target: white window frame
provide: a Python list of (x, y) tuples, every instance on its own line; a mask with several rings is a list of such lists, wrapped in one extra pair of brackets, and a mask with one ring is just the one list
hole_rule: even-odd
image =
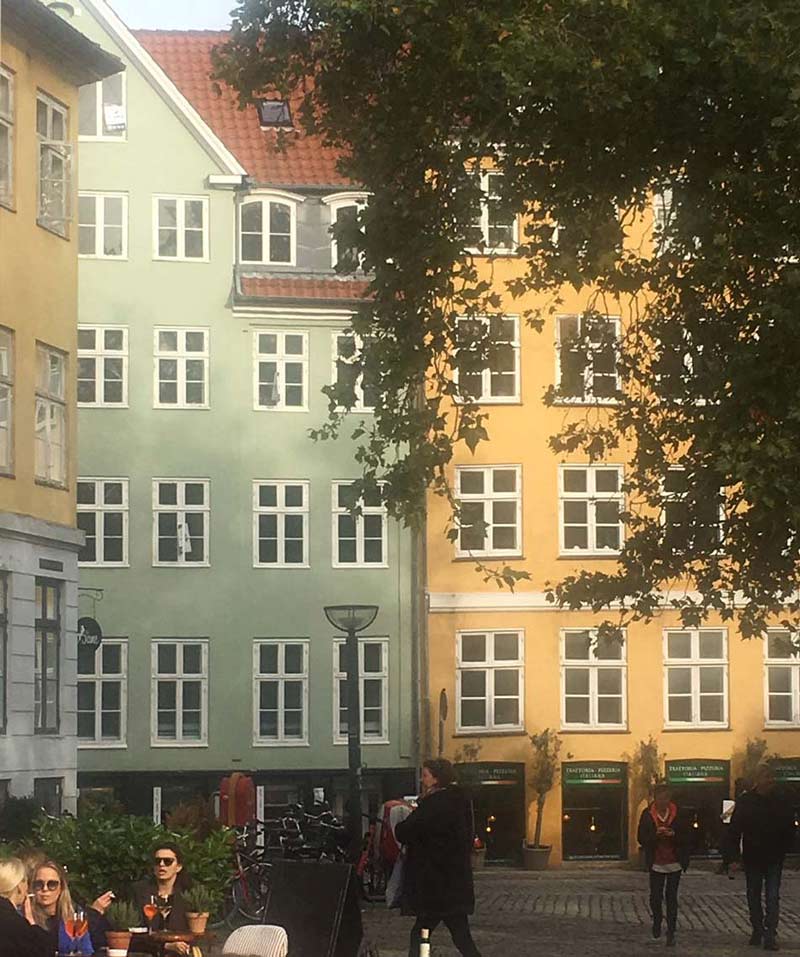
[[(525, 631), (519, 627), (506, 629), (464, 629), (456, 631), (456, 733), (465, 735), (499, 733), (523, 730), (525, 725)], [(486, 711), (487, 721), (483, 726), (462, 724), (462, 676), (465, 671), (482, 671), (486, 673)], [(518, 670), (518, 722), (510, 724), (500, 724), (495, 719), (495, 673), (504, 670)], [(485, 637), (486, 657), (482, 662), (464, 661), (462, 653), (464, 637), (480, 635)], [(497, 635), (512, 634), (516, 635), (518, 644), (518, 655), (516, 659), (495, 659), (495, 639)]]
[[(627, 674), (627, 636), (624, 632), (619, 658), (601, 658), (597, 656), (597, 628), (560, 628), (560, 711), (561, 729), (565, 731), (613, 731), (628, 730)], [(568, 669), (580, 669), (589, 671), (589, 723), (568, 722), (566, 718), (566, 673)], [(604, 670), (620, 670), (621, 702), (620, 708), (621, 718), (620, 723), (599, 722), (599, 697), (618, 697), (614, 695), (600, 695), (598, 685), (598, 674)], [(566, 658), (566, 642), (568, 635), (588, 634), (590, 641), (588, 658)]]
[[(82, 749), (97, 749), (110, 750), (127, 748), (127, 719), (128, 639), (104, 637), (101, 645), (96, 650), (94, 659), (95, 667), (93, 674), (77, 673), (77, 683), (94, 683), (94, 707), (95, 731), (93, 739), (78, 737), (78, 747)], [(113, 681), (120, 684), (120, 738), (105, 738), (101, 737), (102, 701), (102, 684)], [(103, 672), (102, 657), (103, 647), (120, 646), (120, 673), (107, 673)]]
[[(67, 355), (59, 350), (44, 343), (36, 341), (36, 371), (35, 420), (38, 421), (40, 410), (44, 410), (45, 414), (43, 438), (34, 433), (36, 451), (35, 478), (36, 482), (66, 488), (68, 479), (69, 443), (69, 421), (67, 413), (66, 394)], [(53, 356), (61, 361), (61, 389), (60, 393), (50, 391), (49, 385), (43, 385), (39, 380), (41, 361), (45, 355), (49, 361)], [(51, 436), (51, 418), (55, 415), (60, 418), (64, 444), (57, 448), (57, 459), (53, 446)], [(39, 462), (39, 449), (47, 461)]]
[[(79, 567), (129, 567), (129, 479), (121, 477), (78, 477), (77, 483), (94, 484), (95, 504), (77, 504), (77, 512), (95, 514), (96, 559), (92, 562), (79, 561)], [(122, 559), (118, 561), (105, 561), (105, 515), (110, 512), (122, 514)], [(122, 500), (120, 504), (104, 504), (105, 484), (121, 484)]]
[(14, 426), (15, 416), (14, 393), (16, 364), (15, 349), (15, 331), (5, 326), (0, 326), (0, 342), (5, 339), (5, 346), (0, 348), (0, 399), (4, 399), (7, 409), (7, 419), (0, 418), (0, 434), (5, 433), (5, 440), (7, 447), (7, 460), (0, 459), (0, 474), (7, 475), (13, 475), (14, 465), (14, 445), (15, 433)]
[[(259, 328), (253, 329), (253, 410), (261, 412), (309, 412), (309, 336), (307, 331), (297, 329)], [(300, 406), (286, 405), (286, 364), (294, 364), (302, 366), (302, 379), (303, 401)], [(276, 366), (276, 381), (274, 387), (278, 400), (270, 404), (260, 404), (260, 362), (273, 362)], [(277, 337), (277, 351), (273, 353), (261, 353), (260, 348), (260, 335), (273, 335)], [(291, 354), (286, 352), (286, 336), (301, 336), (303, 343), (303, 354)]]
[(515, 255), (519, 242), (519, 215), (515, 215), (512, 228), (512, 245), (493, 247), (489, 245), (489, 212), (491, 195), (489, 186), (491, 177), (504, 175), (500, 170), (484, 169), (474, 173), (479, 179), (481, 195), (481, 209), (480, 222), (473, 222), (472, 227), (480, 227), (484, 246), (482, 250), (475, 247), (467, 247), (466, 252), (472, 255), (486, 256), (491, 255)]
[[(587, 362), (583, 370), (583, 395), (558, 394), (556, 403), (562, 405), (616, 405), (620, 401), (614, 396), (594, 396), (594, 368), (592, 353), (587, 350)], [(583, 327), (585, 315), (576, 313), (556, 314), (555, 321), (555, 335), (556, 389), (560, 390), (562, 385), (562, 349), (561, 326), (562, 320), (577, 320), (580, 339), (584, 338)], [(615, 387), (617, 392), (621, 391), (622, 385), (619, 369), (619, 348), (621, 329), (621, 321), (619, 316), (609, 315), (595, 316), (594, 321), (603, 320), (611, 323), (614, 329), (615, 351)]]
[[(389, 637), (358, 636), (359, 676), (360, 734), (361, 746), (390, 744), (389, 722)], [(333, 637), (333, 745), (347, 745), (348, 737), (339, 733), (340, 693), (341, 682), (347, 682), (347, 670), (340, 670), (339, 650), (346, 645), (346, 638)], [(382, 732), (380, 736), (366, 736), (364, 716), (365, 705), (364, 688), (365, 680), (381, 680), (381, 698)], [(381, 672), (364, 673), (364, 649), (367, 644), (377, 644), (381, 646)]]
[[(339, 560), (339, 540), (338, 517), (344, 514), (351, 514), (349, 508), (338, 505), (338, 489), (343, 486), (352, 486), (354, 480), (333, 480), (331, 484), (332, 498), (332, 567), (338, 569), (369, 568), (388, 568), (388, 512), (385, 504), (368, 506), (363, 503), (363, 499), (359, 499), (358, 505), (362, 514), (352, 515), (355, 522), (356, 562), (343, 562)], [(383, 560), (379, 562), (366, 562), (364, 558), (365, 548), (364, 515), (379, 515), (382, 519), (382, 552)]]
[[(290, 267), (296, 266), (297, 248), (297, 207), (305, 198), (291, 192), (271, 191), (267, 193), (251, 194), (244, 198), (237, 208), (237, 251), (239, 263), (250, 265), (272, 265)], [(269, 229), (270, 215), (270, 207), (272, 203), (288, 206), (290, 213), (290, 260), (277, 260), (273, 262), (269, 255), (270, 239), (271, 234)], [(260, 204), (262, 209), (262, 259), (244, 259), (243, 251), (242, 210), (246, 206)]]
[[(80, 191), (78, 195), (78, 235), (80, 244), (80, 232), (82, 228), (94, 228), (94, 253), (78, 253), (80, 259), (98, 259), (120, 261), (126, 261), (128, 257), (128, 194), (121, 192)], [(109, 224), (109, 228), (120, 228), (122, 237), (121, 250), (119, 255), (108, 254), (104, 253), (106, 199), (121, 200), (122, 221), (119, 227), (114, 224)], [(80, 199), (93, 199), (95, 208), (95, 222), (91, 224), (82, 223), (80, 217)]]
[[(152, 196), (153, 238), (153, 260), (167, 262), (183, 262), (196, 263), (209, 261), (210, 226), (209, 219), (209, 197), (205, 195), (156, 194)], [(203, 252), (201, 257), (186, 256), (185, 227), (186, 207), (187, 202), (201, 202), (203, 206), (203, 227), (202, 232)], [(176, 256), (161, 255), (159, 251), (159, 204), (161, 200), (176, 202)]]
[[(622, 489), (624, 478), (624, 466), (611, 463), (594, 464), (574, 463), (566, 463), (559, 466), (559, 556), (605, 557), (619, 555), (625, 542), (625, 529), (623, 520), (618, 521), (620, 547), (617, 549), (597, 547), (597, 526), (595, 505), (599, 502), (616, 501), (619, 505), (620, 512), (624, 511), (625, 503), (625, 495)], [(587, 502), (587, 527), (588, 545), (587, 549), (577, 548), (566, 548), (565, 540), (564, 502), (577, 500)], [(616, 493), (595, 491), (596, 477), (597, 470), (616, 470), (618, 474), (618, 489)], [(587, 471), (587, 492), (566, 491), (564, 478), (567, 471), (581, 469)]]
[[(305, 638), (282, 638), (280, 639), (256, 639), (253, 643), (253, 737), (252, 742), (254, 747), (309, 747), (309, 640)], [(260, 686), (263, 681), (277, 682), (278, 688), (278, 737), (268, 738), (260, 735)], [(286, 736), (284, 721), (285, 701), (284, 697), (285, 691), (284, 685), (286, 681), (300, 682), (302, 686), (302, 705), (303, 711), (302, 722), (303, 734), (300, 738)], [(287, 673), (285, 669), (285, 648), (289, 645), (297, 645), (303, 648), (303, 673)], [(278, 650), (278, 671), (274, 673), (260, 672), (260, 649), (264, 646), (275, 646)]]
[[(663, 655), (664, 665), (663, 686), (664, 708), (664, 729), (676, 729), (689, 728), (726, 730), (729, 726), (729, 670), (728, 637), (727, 628), (705, 627), (703, 628), (669, 628), (663, 630)], [(721, 722), (700, 721), (700, 671), (703, 667), (710, 668), (721, 668), (723, 677), (723, 718)], [(669, 720), (669, 672), (671, 668), (689, 668), (691, 672), (690, 684), (691, 704), (691, 720), (687, 722), (673, 721)], [(699, 637), (704, 632), (721, 633), (723, 642), (723, 657), (719, 659), (699, 658)], [(687, 659), (670, 658), (668, 654), (668, 645), (669, 635), (676, 633), (689, 633), (691, 637), (691, 657)]]
[[(209, 642), (207, 638), (153, 638), (151, 642), (151, 735), (150, 746), (156, 748), (187, 748), (208, 746), (208, 668)], [(158, 681), (176, 681), (176, 737), (167, 739), (158, 737)], [(200, 682), (201, 698), (200, 716), (201, 734), (199, 739), (183, 738), (181, 715), (183, 711), (183, 681)], [(201, 649), (201, 663), (202, 669), (200, 674), (184, 673), (182, 648), (187, 645), (199, 645)], [(158, 673), (158, 649), (159, 645), (176, 645), (176, 673)]]
[[(764, 666), (764, 721), (765, 727), (775, 729), (800, 727), (800, 650), (797, 649), (796, 638), (791, 632), (783, 628), (769, 628), (767, 632), (767, 637), (763, 644)], [(770, 672), (771, 668), (779, 668), (788, 669), (790, 673), (790, 692), (775, 692), (782, 697), (789, 696), (791, 701), (791, 717), (788, 721), (770, 718)], [(776, 657), (769, 655), (769, 637), (781, 637), (792, 643), (795, 651), (788, 657)]]
[[(79, 132), (78, 137), (79, 142), (127, 142), (127, 74), (125, 70), (93, 84), (96, 110), (95, 115), (95, 134), (84, 134)], [(121, 106), (125, 117), (125, 127), (116, 134), (103, 132), (105, 117), (104, 113), (103, 86), (106, 79), (111, 79), (116, 76), (121, 77), (121, 92), (122, 102)]]
[[(93, 349), (77, 348), (78, 367), (82, 358), (95, 360), (95, 402), (78, 401), (78, 408), (128, 408), (128, 373), (129, 363), (128, 326), (100, 326), (79, 324), (78, 331), (93, 331), (95, 335), (95, 345)], [(120, 402), (108, 401), (105, 396), (105, 359), (120, 359), (122, 363), (122, 398)], [(122, 333), (123, 342), (122, 347), (119, 351), (105, 346), (105, 331)], [(96, 398), (102, 392), (102, 398)], [(98, 377), (98, 371), (103, 373)]]
[[(208, 327), (156, 326), (154, 330), (154, 380), (153, 409), (171, 409), (194, 410), (210, 408), (210, 376), (209, 372), (210, 334)], [(187, 388), (186, 366), (188, 361), (201, 361), (203, 366), (204, 403), (191, 403), (186, 400)], [(172, 360), (176, 362), (177, 401), (173, 403), (160, 401), (160, 360)], [(160, 333), (175, 333), (177, 337), (177, 347), (175, 351), (160, 349)], [(202, 351), (186, 350), (186, 338), (188, 333), (195, 334), (202, 334), (204, 346)]]
[[(37, 224), (49, 231), (64, 238), (69, 237), (69, 226), (72, 216), (71, 165), (72, 155), (72, 146), (69, 140), (69, 108), (41, 90), (37, 90), (36, 102), (37, 118), (39, 102), (47, 108), (46, 135), (39, 134), (37, 121), (38, 155), (38, 168), (39, 172), (37, 208)], [(57, 158), (62, 162), (63, 177), (60, 181), (60, 190), (59, 207), (56, 211), (62, 215), (51, 216), (45, 208), (45, 193), (43, 177), (43, 169), (46, 157)], [(55, 137), (53, 129), (53, 116), (57, 113), (62, 116), (63, 137)]]
[[(456, 558), (488, 557), (519, 557), (523, 555), (522, 496), (522, 466), (518, 464), (475, 466), (457, 466), (455, 472), (455, 496), (460, 504), (483, 502), (483, 519), (487, 526), (486, 534), (484, 540), (488, 545), (482, 549), (462, 549), (459, 536), (454, 542)], [(512, 549), (490, 548), (492, 523), (492, 503), (513, 501), (516, 505), (516, 533), (517, 547)], [(516, 476), (514, 492), (496, 492), (492, 491), (494, 471), (513, 471)], [(484, 489), (482, 493), (464, 493), (461, 488), (462, 476), (468, 473), (482, 473)]]
[[(153, 543), (153, 567), (168, 567), (195, 568), (210, 567), (210, 480), (206, 478), (161, 477), (153, 479)], [(186, 513), (204, 514), (203, 530), (204, 561), (200, 562), (187, 561), (186, 557), (188, 553), (181, 546), (181, 529), (186, 529)], [(163, 513), (173, 513), (177, 514), (178, 558), (177, 562), (158, 561), (159, 533), (158, 516)], [(202, 506), (185, 504), (186, 484), (201, 484), (205, 490), (204, 502)], [(177, 485), (177, 504), (161, 505), (158, 500), (159, 486), (163, 482)]]
[[(332, 333), (332, 380), (333, 384), (338, 384), (338, 364), (351, 365), (359, 361), (363, 347), (363, 338), (350, 330), (337, 330)], [(374, 406), (365, 404), (363, 384), (363, 372), (357, 377), (354, 387), (355, 403), (350, 410), (368, 413), (374, 412)], [(339, 339), (344, 337), (352, 339), (354, 343), (354, 354), (350, 357), (342, 357), (339, 353)], [(344, 411), (344, 407), (339, 407), (340, 411)]]
[[(508, 314), (496, 317), (483, 316), (458, 318), (457, 322), (465, 322), (472, 321), (481, 322), (486, 326), (490, 326), (492, 317), (514, 322), (514, 332), (513, 339), (508, 343), (512, 349), (514, 357), (514, 391), (512, 395), (493, 395), (491, 391), (493, 371), (488, 363), (481, 371), (481, 394), (475, 398), (459, 396), (459, 402), (471, 401), (483, 405), (519, 404), (521, 400), (521, 350), (519, 316)], [(457, 369), (454, 376), (456, 383), (460, 381)]]
[[(253, 568), (283, 568), (288, 569), (309, 568), (309, 548), (310, 481), (306, 480), (280, 479), (259, 479), (252, 482), (253, 508)], [(259, 519), (260, 515), (275, 515), (277, 522), (277, 546), (278, 562), (259, 562)], [(303, 533), (303, 561), (298, 563), (285, 561), (285, 518), (290, 515), (298, 515), (302, 517)], [(303, 506), (285, 506), (286, 486), (297, 486), (303, 488)], [(264, 486), (275, 486), (277, 506), (261, 506), (259, 502), (259, 489)]]
[[(337, 221), (339, 211), (344, 208), (356, 207), (359, 211), (368, 204), (368, 194), (361, 192), (346, 192), (324, 198), (323, 202), (330, 208), (331, 252), (331, 266), (335, 269), (338, 264), (338, 243), (332, 231)], [(357, 267), (361, 268), (362, 264), (360, 260)]]
[(7, 112), (0, 110), (0, 126), (7, 130), (7, 154), (6, 159), (8, 171), (8, 177), (6, 186), (0, 178), (0, 205), (13, 209), (15, 198), (15, 86), (15, 74), (9, 69), (0, 64), (0, 75), (8, 82), (9, 96), (9, 107)]
[[(661, 490), (662, 506), (660, 520), (666, 532), (668, 524), (667, 520), (666, 507), (668, 503), (682, 502), (685, 498), (687, 493), (667, 490), (664, 482), (662, 479)], [(725, 514), (724, 499), (725, 491), (723, 487), (719, 489), (719, 500), (717, 534), (717, 547), (712, 549), (710, 553), (719, 553), (724, 540), (724, 532)], [(679, 473), (685, 473), (685, 468), (678, 466), (672, 466), (668, 468), (668, 472)], [(698, 547), (689, 539), (685, 547), (689, 549)]]

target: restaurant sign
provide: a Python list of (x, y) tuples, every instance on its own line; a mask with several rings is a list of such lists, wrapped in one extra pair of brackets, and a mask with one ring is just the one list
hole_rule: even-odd
[(699, 759), (695, 760), (674, 761), (666, 763), (666, 774), (668, 783), (672, 785), (695, 784), (713, 785), (718, 784), (727, 784), (729, 779), (729, 762)]
[(783, 783), (800, 783), (800, 758), (780, 758), (772, 760), (771, 765), (776, 781)]
[(524, 765), (520, 763), (497, 763), (482, 762), (474, 763), (457, 764), (455, 767), (457, 780), (464, 787), (475, 787), (484, 785), (501, 786), (524, 786)]
[(80, 647), (87, 647), (94, 651), (96, 651), (102, 641), (102, 630), (98, 622), (94, 619), (90, 617), (82, 617), (78, 620), (77, 637), (77, 642)]
[(622, 786), (626, 783), (627, 773), (627, 767), (624, 763), (608, 762), (597, 762), (599, 763), (576, 764), (563, 764), (562, 769), (564, 786), (588, 786), (592, 785), (613, 786)]

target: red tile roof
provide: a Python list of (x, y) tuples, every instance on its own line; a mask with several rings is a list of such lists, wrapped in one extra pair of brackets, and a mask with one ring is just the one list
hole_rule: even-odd
[(241, 280), (241, 292), (244, 297), (253, 298), (276, 298), (297, 299), (306, 298), (356, 300), (364, 297), (369, 285), (366, 281), (339, 279), (311, 279), (244, 276)]
[(166, 73), (217, 136), (233, 154), (256, 182), (263, 185), (284, 186), (320, 185), (343, 186), (352, 185), (335, 169), (338, 152), (324, 146), (318, 137), (311, 137), (300, 131), (287, 134), (287, 148), (281, 152), (275, 151), (276, 130), (261, 130), (255, 107), (249, 106), (243, 111), (239, 110), (237, 97), (229, 86), (220, 83), (221, 93), (217, 93), (212, 78), (211, 49), (228, 38), (227, 32), (137, 30), (132, 33)]

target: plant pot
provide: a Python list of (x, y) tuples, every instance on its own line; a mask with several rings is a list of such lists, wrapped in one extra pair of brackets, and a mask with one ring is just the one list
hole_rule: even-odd
[(192, 912), (186, 914), (187, 921), (190, 932), (194, 934), (201, 934), (205, 933), (206, 927), (209, 917), (209, 913), (196, 913)]
[(525, 870), (534, 871), (541, 871), (547, 869), (552, 846), (535, 846), (523, 844), (523, 865)]
[(132, 935), (130, 931), (118, 931), (108, 930), (106, 933), (106, 940), (108, 952), (108, 957), (125, 957), (128, 953)]
[(485, 867), (486, 855), (486, 848), (478, 848), (472, 850), (472, 866), (473, 870), (477, 869), (481, 869)]

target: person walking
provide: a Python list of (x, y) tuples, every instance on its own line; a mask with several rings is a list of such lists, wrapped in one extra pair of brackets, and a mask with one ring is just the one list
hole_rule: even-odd
[(397, 823), (395, 830), (397, 840), (406, 847), (407, 855), (404, 872), (401, 913), (417, 916), (410, 936), (409, 957), (419, 957), (422, 929), (432, 931), (442, 922), (448, 928), (455, 946), (464, 957), (482, 957), (470, 933), (468, 917), (474, 910), (474, 894), (471, 864), (473, 821), (470, 803), (456, 782), (453, 766), (447, 759), (430, 759), (424, 763), (421, 777), (423, 793), (418, 806), (406, 819)]
[(654, 790), (654, 799), (642, 812), (638, 828), (638, 841), (644, 851), (646, 867), (649, 873), (650, 899), (653, 940), (661, 937), (663, 914), (663, 901), (666, 896), (666, 947), (675, 947), (678, 906), (678, 891), (681, 875), (687, 869), (689, 862), (689, 829), (676, 803), (672, 800), (669, 785), (659, 783)]
[[(776, 789), (774, 775), (770, 766), (765, 763), (758, 766), (755, 773), (753, 787), (739, 797), (728, 827), (729, 856), (734, 862), (739, 860), (740, 851), (746, 879), (746, 889), (752, 932), (749, 943), (753, 946), (763, 945), (765, 950), (778, 951), (777, 932), (779, 917), (779, 900), (783, 863), (794, 837), (794, 818), (790, 804)], [(762, 903), (762, 887), (764, 891), (766, 915)]]

